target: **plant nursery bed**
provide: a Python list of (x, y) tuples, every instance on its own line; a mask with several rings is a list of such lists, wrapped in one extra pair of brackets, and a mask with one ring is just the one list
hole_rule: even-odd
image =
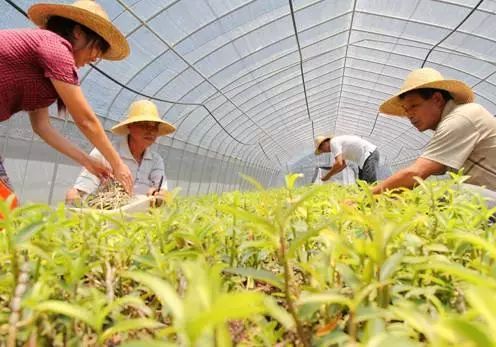
[[(284, 189), (248, 191), (176, 199), (167, 203), (167, 208), (153, 208), (144, 213), (134, 213), (148, 209), (149, 200), (140, 200), (118, 211), (106, 211), (68, 210), (67, 206), (26, 205), (10, 212), (4, 202), (0, 202), (0, 211), (5, 217), (0, 226), (0, 346), (147, 346), (427, 346), (496, 346), (496, 227), (490, 218), (495, 213), (478, 194), (459, 191), (462, 176), (445, 181), (423, 182), (414, 190), (373, 196), (368, 185), (341, 186), (334, 184), (295, 188), (296, 175), (289, 175)], [(124, 217), (133, 211), (132, 219)]]

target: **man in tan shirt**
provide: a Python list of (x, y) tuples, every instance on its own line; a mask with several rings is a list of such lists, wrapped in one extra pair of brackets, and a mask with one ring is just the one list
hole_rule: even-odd
[(443, 174), (447, 171), (457, 171), (463, 168), (463, 173), (471, 177), (465, 182), (484, 187), (496, 192), (496, 118), (487, 111), (483, 106), (472, 102), (474, 98), (472, 90), (464, 82), (444, 79), (440, 73), (430, 68), (422, 68), (411, 72), (407, 77), (400, 91), (380, 106), (380, 112), (391, 115), (408, 117), (411, 123), (421, 132), (430, 129), (436, 131), (423, 154), (410, 166), (397, 172), (374, 188), (373, 193), (379, 193), (386, 190), (402, 187), (411, 188), (416, 184), (414, 177), (425, 179), (432, 175)]

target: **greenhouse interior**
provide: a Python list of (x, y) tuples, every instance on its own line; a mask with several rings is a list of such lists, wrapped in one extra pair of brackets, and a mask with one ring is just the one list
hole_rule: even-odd
[(496, 30), (496, 0), (88, 0), (68, 1), (0, 0), (0, 196), (0, 347), (41, 346), (496, 346)]

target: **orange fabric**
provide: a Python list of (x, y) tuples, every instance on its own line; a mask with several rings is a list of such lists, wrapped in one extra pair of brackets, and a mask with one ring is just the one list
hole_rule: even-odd
[(3, 200), (7, 200), (7, 199), (10, 195), (14, 194), (14, 198), (11, 202), (10, 205), (10, 209), (14, 209), (14, 208), (18, 207), (18, 202), (17, 197), (16, 197), (14, 192), (0, 179), (0, 199)]

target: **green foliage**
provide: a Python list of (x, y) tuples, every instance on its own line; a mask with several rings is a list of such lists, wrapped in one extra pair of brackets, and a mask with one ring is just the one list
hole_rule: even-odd
[(0, 200), (0, 211), (6, 216), (0, 223), (0, 343), (47, 346), (275, 346), (347, 346), (487, 346), (496, 345), (496, 309), (494, 298), (496, 291), (496, 226), (487, 219), (496, 211), (487, 209), (480, 197), (458, 190), (457, 186), (465, 178), (454, 176), (448, 181), (422, 182), (416, 190), (373, 197), (367, 185), (353, 186), (329, 185), (295, 188), (299, 174), (287, 176), (285, 189), (266, 190), (252, 178), (245, 177), (258, 191), (176, 199), (166, 207), (131, 217), (111, 217), (95, 214), (82, 215), (71, 212), (63, 206), (27, 205), (10, 213)]

